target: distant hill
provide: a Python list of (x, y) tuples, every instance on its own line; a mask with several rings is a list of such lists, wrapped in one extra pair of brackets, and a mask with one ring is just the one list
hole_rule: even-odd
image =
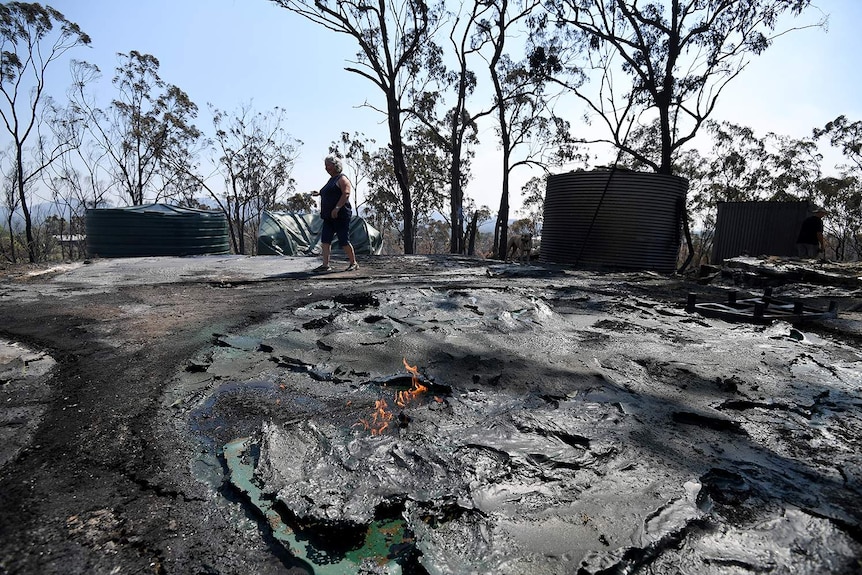
[[(66, 211), (64, 207), (54, 202), (46, 202), (30, 206), (31, 221), (38, 223), (43, 221), (53, 215), (59, 216)], [(13, 214), (12, 221), (13, 227), (23, 226), (25, 224), (23, 214), (19, 209)], [(6, 226), (8, 220), (9, 210), (5, 207), (0, 207), (0, 225)]]

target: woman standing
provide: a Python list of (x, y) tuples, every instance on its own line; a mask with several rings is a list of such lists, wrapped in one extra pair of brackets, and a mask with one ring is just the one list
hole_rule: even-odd
[(350, 181), (342, 172), (343, 168), (341, 159), (333, 155), (325, 157), (325, 170), (331, 177), (319, 193), (321, 197), (321, 216), (323, 223), (321, 235), (322, 257), (322, 264), (315, 271), (322, 272), (331, 271), (330, 260), (332, 239), (337, 236), (339, 242), (349, 259), (349, 264), (346, 271), (353, 271), (359, 268), (356, 261), (354, 249), (349, 239), (349, 226), (352, 215), (352, 207), (349, 201), (352, 188)]

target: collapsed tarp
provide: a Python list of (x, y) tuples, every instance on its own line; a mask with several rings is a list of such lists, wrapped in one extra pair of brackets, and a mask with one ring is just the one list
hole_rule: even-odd
[[(319, 241), (323, 222), (318, 214), (299, 214), (284, 212), (263, 211), (258, 235), (257, 246), (259, 255), (314, 255), (320, 253)], [(361, 217), (355, 216), (350, 221), (350, 242), (357, 254), (380, 255), (382, 247), (382, 234)], [(338, 247), (338, 238), (333, 238), (332, 247)]]

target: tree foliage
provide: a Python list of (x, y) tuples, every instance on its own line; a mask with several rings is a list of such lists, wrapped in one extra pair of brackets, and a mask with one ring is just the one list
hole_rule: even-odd
[(413, 219), (408, 228), (396, 215), (404, 212), (401, 204), (403, 198), (398, 192), (398, 186), (391, 163), (391, 152), (383, 147), (371, 156), (370, 185), (364, 213), (378, 229), (393, 231), (397, 236), (397, 243), (402, 247), (407, 241), (407, 230), (414, 234), (411, 243), (415, 243), (420, 226), (427, 224), (434, 218), (435, 214), (443, 214), (447, 198), (442, 192), (448, 180), (448, 156), (443, 149), (436, 145), (438, 141), (426, 130), (416, 128), (410, 132), (405, 149), (406, 166), (417, 176), (413, 194)]
[(820, 128), (813, 129), (813, 137), (818, 140), (826, 139), (830, 145), (840, 151), (843, 163), (837, 166), (842, 176), (837, 178), (825, 178), (816, 183), (817, 195), (822, 198), (821, 202), (830, 212), (826, 222), (835, 240), (836, 257), (843, 259), (851, 255), (858, 257), (862, 256), (862, 121), (850, 121), (845, 115), (840, 115)]
[[(546, 78), (530, 70), (526, 62), (511, 56), (523, 47), (516, 43), (528, 20), (541, 5), (541, 0), (505, 0), (494, 2), (475, 0), (466, 30), (471, 31), (470, 44), (453, 42), (458, 63), (463, 67), (466, 55), (475, 54), (485, 59), (485, 70), (492, 87), (490, 107), (468, 118), (472, 122), (485, 115), (493, 115), (495, 131), (502, 154), (500, 200), (494, 239), (495, 245), (504, 245), (506, 241), (510, 206), (510, 176), (517, 167), (528, 165), (546, 167), (552, 157), (551, 150), (562, 156), (570, 151), (567, 143), (568, 123), (553, 115), (550, 104), (552, 98), (545, 90)], [(462, 191), (456, 188), (453, 165), (453, 197)], [(475, 84), (468, 84), (471, 93)], [(496, 249), (501, 255), (505, 250)]]
[(827, 245), (831, 247), (836, 259), (843, 260), (852, 258), (858, 260), (862, 254), (862, 183), (857, 176), (846, 176), (844, 177), (827, 177), (816, 182), (814, 196), (817, 202), (829, 212), (824, 222), (827, 239)]
[(268, 113), (253, 112), (249, 104), (232, 114), (213, 108), (213, 123), (215, 134), (212, 144), (216, 154), (216, 172), (225, 186), (221, 189), (214, 189), (207, 178), (191, 173), (198, 185), (205, 189), (228, 219), (232, 245), (235, 253), (244, 254), (250, 251), (247, 243), (251, 243), (253, 251), (261, 214), (264, 209), (275, 209), (281, 203), (280, 196), (285, 196), (294, 190), (295, 182), (290, 176), (301, 142), (296, 141), (286, 130), (287, 117), (284, 110), (277, 108)]
[(437, 90), (428, 90), (414, 98), (413, 114), (433, 135), (449, 156), (449, 191), (450, 253), (463, 253), (465, 249), (465, 189), (469, 179), (470, 163), (474, 155), (473, 147), (478, 143), (477, 122), (494, 111), (492, 103), (471, 111), (471, 100), (479, 81), (472, 64), (482, 55), (483, 48), (488, 45), (488, 38), (482, 32), (486, 24), (486, 15), (495, 11), (495, 3), (482, 0), (474, 0), (460, 6), (460, 10), (448, 19), (448, 50), (444, 53), (451, 64), (447, 67), (443, 65), (443, 59), (438, 56), (433, 62), (430, 76), (436, 79)]
[(569, 136), (569, 123), (555, 114), (550, 107), (544, 79), (531, 73), (524, 62), (516, 63), (504, 55), (498, 60), (491, 75), (495, 88), (495, 98), (497, 105), (497, 128), (502, 154), (502, 175), (501, 196), (495, 233), (496, 254), (505, 259), (510, 209), (510, 178), (514, 170), (522, 166), (535, 166), (547, 171), (549, 165), (555, 165), (575, 159), (576, 154)]
[[(432, 4), (425, 0), (358, 0), (271, 0), (277, 4), (329, 30), (350, 36), (358, 43), (359, 50), (354, 61), (345, 69), (367, 79), (383, 93), (385, 105), (378, 108), (386, 117), (390, 142), (391, 164), (401, 197), (402, 223), (404, 231), (404, 251), (409, 254), (414, 252), (412, 227), (415, 221), (411, 191), (412, 180), (405, 157), (405, 145), (403, 140), (405, 109), (410, 106), (404, 102), (405, 94), (411, 84), (422, 81), (428, 68), (427, 63), (436, 57), (437, 47), (431, 40), (443, 10), (442, 1)], [(422, 93), (417, 88), (412, 93)]]
[(28, 257), (31, 262), (36, 262), (37, 254), (27, 190), (43, 171), (76, 143), (61, 137), (70, 133), (67, 129), (48, 136), (40, 131), (44, 126), (46, 108), (50, 108), (50, 101), (45, 95), (47, 71), (52, 64), (74, 47), (90, 44), (90, 39), (77, 24), (70, 22), (58, 10), (35, 3), (7, 2), (0, 5), (0, 113), (5, 131), (12, 137), (14, 167), (10, 172), (14, 177), (14, 185), (18, 198), (17, 203), (24, 217)]
[(846, 173), (862, 173), (862, 121), (850, 121), (845, 115), (840, 115), (822, 128), (815, 128), (812, 133), (815, 139), (826, 138), (832, 146), (838, 148), (848, 163), (840, 167)]
[(340, 140), (331, 142), (328, 152), (342, 158), (343, 169), (351, 181), (354, 194), (353, 203), (354, 208), (358, 214), (363, 202), (360, 195), (360, 191), (368, 178), (371, 161), (371, 152), (370, 147), (375, 144), (375, 140), (366, 137), (361, 133), (357, 132), (352, 135), (347, 132), (342, 132)]
[(860, 192), (857, 178), (849, 174), (842, 178), (822, 177), (823, 157), (816, 147), (813, 138), (793, 138), (772, 133), (760, 136), (750, 128), (727, 122), (711, 122), (706, 123), (706, 134), (710, 136), (711, 146), (706, 147), (703, 155), (695, 150), (688, 150), (677, 157), (673, 171), (689, 179), (689, 211), (693, 227), (698, 230), (699, 243), (695, 256), (699, 258), (709, 253), (715, 229), (718, 204), (722, 202), (777, 201), (805, 201), (827, 207), (830, 213), (825, 224), (835, 257), (841, 259), (852, 253), (858, 254), (854, 247), (862, 216), (858, 215)]
[[(588, 117), (603, 124), (610, 135), (593, 141), (609, 143), (660, 173), (672, 174), (674, 155), (693, 138), (712, 113), (724, 88), (740, 74), (752, 57), (761, 54), (776, 38), (789, 30), (776, 30), (783, 15), (798, 16), (810, 6), (811, 0), (677, 0), (641, 2), (634, 0), (548, 0), (545, 4), (546, 14), (534, 20), (532, 63), (535, 68), (551, 75), (575, 94), (588, 108)], [(637, 124), (650, 124), (655, 119), (658, 123), (659, 146), (655, 155), (638, 149), (629, 143), (628, 136)], [(591, 82), (582, 87), (583, 70), (572, 65), (583, 54)]]
[(162, 80), (158, 73), (160, 65), (156, 57), (133, 50), (127, 54), (117, 54), (120, 61), (112, 81), (118, 94), (107, 108), (99, 109), (82, 88), (100, 78), (98, 67), (81, 62), (77, 63), (76, 74), (80, 88), (75, 95), (75, 104), (87, 120), (86, 125), (90, 136), (105, 152), (100, 161), (110, 184), (119, 196), (134, 205), (188, 196), (193, 182), (186, 176), (202, 132), (193, 123), (199, 109), (181, 89)]
[(299, 214), (309, 214), (315, 211), (317, 203), (312, 195), (306, 193), (296, 193), (281, 201), (276, 201), (273, 205), (271, 209), (278, 211), (282, 211)]
[(544, 210), (544, 201), (547, 184), (547, 175), (539, 177), (534, 177), (527, 181), (523, 188), (523, 203), (522, 213), (525, 215), (525, 219), (529, 221), (529, 231), (535, 236), (540, 235), (543, 224)]

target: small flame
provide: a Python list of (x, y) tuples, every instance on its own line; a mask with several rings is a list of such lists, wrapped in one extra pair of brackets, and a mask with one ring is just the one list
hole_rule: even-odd
[(427, 387), (421, 384), (419, 380), (418, 367), (416, 366), (410, 366), (404, 358), (403, 363), (406, 369), (412, 375), (412, 385), (410, 390), (402, 391), (397, 391), (395, 395), (395, 403), (400, 407), (405, 407), (420, 394), (427, 391)]
[[(361, 425), (365, 429), (370, 431), (372, 436), (379, 436), (388, 428), (393, 416), (385, 399), (380, 399), (375, 401), (375, 405), (374, 410), (369, 418), (360, 418), (359, 422), (354, 425)], [(412, 377), (412, 384), (409, 390), (395, 391), (394, 402), (399, 407), (404, 408), (421, 394), (427, 391), (427, 387), (421, 384), (419, 380), (418, 366), (410, 366), (404, 358), (403, 364)], [(435, 400), (440, 401), (436, 396)]]
[(392, 412), (388, 410), (388, 405), (385, 399), (380, 399), (375, 401), (375, 407), (370, 418), (366, 419), (361, 419), (357, 425), (362, 425), (365, 429), (370, 431), (372, 436), (379, 436), (389, 427), (389, 423), (393, 417)]

